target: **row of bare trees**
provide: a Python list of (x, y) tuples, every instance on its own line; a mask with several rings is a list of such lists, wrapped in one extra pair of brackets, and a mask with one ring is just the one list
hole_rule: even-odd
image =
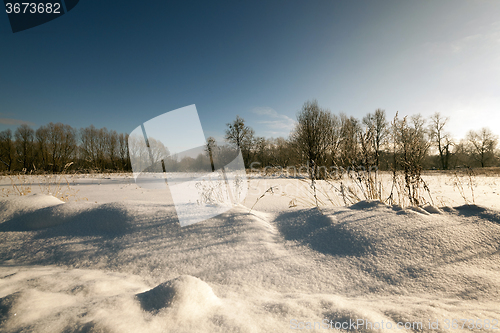
[(13, 134), (10, 129), (0, 132), (0, 170), (7, 171), (36, 171), (61, 172), (69, 162), (73, 162), (73, 168), (80, 169), (106, 170), (107, 169), (129, 171), (130, 167), (128, 148), (128, 135), (109, 130), (105, 128), (97, 129), (93, 126), (77, 130), (68, 125), (50, 123), (35, 130), (25, 124), (18, 127)]
[[(305, 165), (348, 168), (353, 166), (374, 167), (384, 170), (399, 168), (411, 171), (432, 168), (444, 170), (462, 166), (480, 167), (499, 166), (498, 137), (487, 128), (476, 131), (469, 131), (465, 138), (458, 141), (453, 139), (447, 129), (448, 119), (437, 113), (427, 119), (419, 115), (388, 120), (384, 110), (378, 109), (360, 119), (342, 114), (336, 115), (318, 105), (316, 100), (306, 102), (298, 113), (296, 126), (287, 138), (272, 138), (256, 137), (253, 129), (245, 124), (244, 119), (238, 116), (234, 121), (227, 124), (224, 143), (217, 143), (214, 138), (208, 138), (205, 150), (198, 157), (186, 157), (179, 161), (174, 158), (164, 159), (162, 168), (174, 171), (205, 170), (224, 164), (234, 156), (234, 147), (241, 150), (246, 167), (281, 167)], [(13, 134), (11, 130), (0, 131), (0, 171), (24, 171), (38, 170), (50, 172), (61, 172), (69, 162), (73, 162), (72, 169), (112, 170), (131, 171), (128, 135), (104, 128), (98, 129), (93, 126), (77, 130), (68, 125), (51, 123), (34, 130), (27, 125), (20, 125)], [(168, 156), (166, 152), (158, 151), (161, 156)]]
[(463, 140), (454, 140), (447, 129), (448, 119), (437, 113), (426, 119), (420, 115), (401, 118), (397, 115), (391, 122), (386, 117), (385, 109), (377, 109), (360, 120), (344, 114), (336, 115), (318, 105), (316, 100), (306, 102), (298, 113), (296, 126), (287, 138), (268, 139), (254, 136), (254, 132), (239, 115), (232, 123), (228, 123), (225, 138), (228, 143), (240, 147), (247, 167), (253, 164), (255, 167), (278, 166), (284, 167), (294, 165), (350, 167), (354, 166), (375, 167), (384, 170), (399, 168), (440, 169), (444, 170), (464, 166), (476, 167), (499, 166), (498, 137), (487, 128), (476, 131), (469, 131)]

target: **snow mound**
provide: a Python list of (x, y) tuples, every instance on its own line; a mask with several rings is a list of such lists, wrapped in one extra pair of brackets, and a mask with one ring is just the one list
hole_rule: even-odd
[(344, 256), (356, 256), (361, 255), (371, 248), (371, 244), (372, 240), (368, 239), (365, 234), (357, 228), (351, 228), (347, 223), (338, 223), (334, 214), (329, 214), (328, 211), (322, 213), (316, 209), (311, 209), (282, 214), (277, 220), (279, 230), (285, 239), (298, 241), (316, 251), (326, 254)]
[(426, 210), (421, 207), (417, 206), (411, 206), (413, 207), (408, 207), (404, 212), (404, 213), (408, 213), (415, 212), (424, 215), (430, 215), (430, 213)]
[(14, 217), (28, 213), (30, 213), (38, 210), (63, 204), (64, 202), (59, 199), (54, 197), (50, 195), (40, 194), (32, 194), (34, 195), (22, 196), (13, 196), (0, 199), (0, 223), (13, 218)]
[(481, 218), (495, 223), (500, 224), (500, 212), (480, 206), (476, 205), (463, 205), (455, 208), (455, 210), (459, 212), (459, 214), (468, 217), (472, 217), (476, 216)]
[(8, 295), (4, 297), (0, 298), (0, 325), (7, 320), (8, 320), (9, 314), (13, 306), (14, 301), (15, 301), (18, 296), (18, 293), (13, 293), (15, 294)]
[(366, 209), (383, 207), (387, 207), (388, 206), (379, 200), (364, 200), (352, 205), (352, 206), (348, 207), (351, 209), (360, 209), (358, 210)]
[(127, 208), (124, 204), (118, 203), (109, 203), (85, 209), (75, 209), (69, 213), (63, 212), (54, 216), (61, 220), (57, 227), (44, 231), (49, 236), (67, 235), (76, 236), (118, 236), (130, 231), (131, 227), (130, 223), (134, 220), (134, 215)]
[(442, 210), (435, 206), (431, 205), (427, 205), (421, 208), (425, 209), (424, 210), (431, 214), (442, 214), (443, 212)]
[(324, 215), (320, 210), (314, 208), (312, 209), (300, 210), (282, 213), (278, 217), (275, 221), (280, 232), (286, 240), (302, 240), (304, 237), (318, 229), (332, 225), (332, 219)]
[[(99, 205), (84, 203), (53, 204), (56, 201), (46, 197), (41, 200), (36, 200), (33, 206), (30, 199), (15, 202), (16, 205), (24, 204), (27, 209), (19, 211), (19, 213), (9, 217), (0, 224), (0, 231), (34, 231), (44, 229), (43, 237), (49, 237), (65, 235), (68, 236), (96, 236), (103, 235), (110, 236), (123, 234), (129, 230), (129, 224), (133, 220), (134, 216), (124, 204), (120, 203), (110, 203)], [(53, 203), (42, 208), (34, 208), (36, 207), (42, 207), (41, 203)]]
[(329, 255), (332, 260), (348, 265), (355, 262), (352, 272), (358, 271), (359, 280), (369, 279), (370, 283), (361, 283), (353, 288), (370, 292), (385, 292), (389, 290), (394, 293), (421, 292), (430, 290), (441, 291), (445, 290), (451, 295), (473, 300), (499, 296), (500, 280), (494, 274), (476, 271), (470, 267), (496, 267), (500, 245), (500, 213), (492, 210), (476, 206), (456, 207), (456, 212), (432, 214), (423, 209), (404, 209), (398, 212), (391, 209), (363, 209), (337, 208), (317, 210), (300, 210), (281, 214), (275, 221), (281, 235), (287, 240), (292, 240), (322, 255)]
[(180, 315), (188, 317), (194, 314), (202, 314), (219, 303), (219, 300), (209, 285), (203, 281), (195, 277), (188, 275), (182, 275), (175, 279), (165, 282), (150, 290), (136, 295), (137, 298), (140, 302), (143, 309), (153, 313), (157, 313), (165, 308), (175, 309)]

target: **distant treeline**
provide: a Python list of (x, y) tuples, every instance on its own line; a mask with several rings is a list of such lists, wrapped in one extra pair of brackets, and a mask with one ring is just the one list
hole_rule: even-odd
[(78, 130), (68, 125), (50, 123), (35, 130), (25, 124), (18, 127), (13, 134), (11, 130), (0, 131), (0, 168), (4, 171), (34, 171), (61, 172), (67, 164), (71, 163), (71, 170), (112, 170), (131, 171), (128, 148), (128, 135), (109, 130), (105, 128), (97, 129), (93, 126)]
[(360, 119), (342, 114), (337, 115), (321, 108), (315, 100), (306, 102), (297, 114), (297, 123), (288, 138), (269, 139), (255, 136), (253, 130), (245, 124), (243, 119), (239, 117), (227, 126), (225, 139), (229, 143), (240, 147), (247, 167), (267, 167), (308, 166), (317, 169), (375, 167), (381, 170), (404, 169), (409, 172), (424, 169), (438, 169), (445, 170), (460, 167), (477, 167), (500, 166), (500, 155), (497, 149), (499, 139), (487, 127), (477, 131), (469, 131), (464, 139), (457, 141), (449, 134), (447, 126), (449, 119), (436, 112), (428, 120), (419, 115), (398, 117), (388, 120), (384, 109), (378, 109)]
[[(269, 138), (255, 136), (253, 129), (246, 125), (244, 119), (238, 116), (233, 122), (227, 124), (224, 143), (217, 143), (213, 137), (208, 138), (205, 149), (195, 158), (185, 157), (179, 161), (168, 154), (168, 148), (159, 143), (156, 158), (164, 164), (168, 164), (168, 170), (189, 171), (208, 170), (214, 160), (224, 161), (231, 155), (231, 148), (240, 148), (247, 168), (303, 166), (329, 167), (377, 167), (382, 170), (390, 170), (394, 168), (449, 169), (465, 166), (476, 167), (499, 166), (498, 137), (487, 128), (477, 131), (469, 131), (465, 139), (455, 141), (447, 131), (447, 119), (436, 113), (427, 120), (419, 115), (388, 120), (384, 110), (378, 109), (368, 114), (361, 120), (344, 114), (336, 115), (320, 107), (316, 101), (307, 101), (297, 115), (297, 122), (289, 137)], [(43, 171), (48, 172), (61, 172), (71, 162), (69, 170), (90, 171), (131, 171), (128, 135), (104, 128), (98, 129), (92, 126), (78, 130), (68, 125), (50, 123), (35, 130), (25, 124), (18, 127), (14, 132), (7, 130), (0, 132), (0, 171), (17, 172)]]

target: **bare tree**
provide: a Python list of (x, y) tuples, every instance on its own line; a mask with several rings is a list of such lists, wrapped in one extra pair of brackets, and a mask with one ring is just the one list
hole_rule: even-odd
[(386, 119), (386, 115), (385, 110), (379, 108), (375, 110), (373, 114), (369, 113), (368, 115), (363, 118), (363, 123), (367, 126), (368, 130), (365, 132), (371, 132), (372, 139), (371, 141), (373, 146), (375, 157), (375, 163), (378, 168), (380, 161), (380, 156), (381, 148), (385, 141), (389, 133), (389, 125)]
[(478, 132), (472, 131), (472, 130), (468, 132), (466, 137), (469, 144), (469, 151), (472, 156), (476, 161), (480, 163), (481, 167), (487, 166), (490, 162), (494, 161), (495, 157), (494, 153), (498, 142), (498, 137), (492, 133), (489, 128), (483, 128)]
[(254, 140), (254, 130), (245, 124), (245, 120), (238, 115), (235, 120), (231, 123), (226, 124), (227, 126), (225, 138), (228, 142), (234, 145), (239, 148), (243, 156), (245, 166), (249, 166)]
[(122, 170), (130, 170), (130, 159), (128, 145), (128, 134), (126, 134), (120, 133), (118, 137), (118, 153)]
[(217, 144), (215, 138), (211, 137), (210, 136), (207, 140), (206, 146), (205, 147), (205, 151), (207, 154), (210, 160), (210, 161), (212, 172), (216, 171), (215, 170), (214, 158), (216, 153), (217, 148)]
[(288, 140), (282, 137), (277, 137), (279, 138), (267, 140), (268, 144), (266, 148), (267, 150), (267, 161), (270, 166), (286, 168), (289, 164), (295, 152), (293, 144)]
[(354, 117), (348, 117), (344, 114), (340, 114), (341, 124), (341, 131), (339, 149), (340, 147), (340, 161), (341, 165), (346, 166), (350, 166), (357, 165), (359, 161), (359, 143), (358, 141), (361, 128), (359, 120)]
[(269, 165), (270, 159), (270, 153), (269, 155), (270, 150), (271, 142), (270, 140), (265, 138), (266, 137), (255, 137), (254, 140), (254, 160), (257, 160), (263, 166)]
[(376, 146), (374, 142), (375, 140), (375, 128), (371, 126), (369, 128), (368, 126), (363, 130), (358, 131), (358, 139), (360, 151), (360, 159), (359, 163), (364, 167), (368, 169), (368, 168), (372, 166), (377, 165), (377, 159)]
[(453, 143), (449, 134), (445, 132), (444, 128), (449, 119), (450, 118), (443, 118), (440, 113), (436, 112), (430, 119), (429, 130), (430, 137), (433, 143), (438, 150), (440, 161), (441, 168), (446, 171), (449, 167), (450, 157), (452, 153), (451, 151), (451, 147)]
[(113, 130), (108, 132), (106, 140), (106, 154), (109, 161), (110, 166), (113, 170), (117, 168), (118, 152), (118, 136), (117, 132)]
[(292, 140), (301, 154), (307, 162), (313, 179), (315, 178), (315, 168), (326, 162), (328, 154), (332, 152), (334, 134), (333, 136), (334, 121), (332, 115), (329, 110), (320, 108), (316, 100), (311, 101), (307, 101), (297, 115), (297, 123), (291, 135)]
[(81, 156), (84, 161), (91, 167), (98, 168), (99, 151), (98, 140), (98, 130), (92, 125), (86, 128), (82, 128), (80, 131), (80, 138), (81, 142), (80, 146)]
[[(430, 144), (425, 126), (425, 121), (421, 115), (412, 116), (410, 120), (406, 117), (401, 120), (398, 119), (397, 113), (392, 124), (392, 139), (394, 159), (393, 172), (393, 190), (397, 170), (402, 168), (404, 179), (404, 184), (407, 196), (412, 205), (418, 205), (423, 203), (423, 199), (420, 193), (422, 185), (426, 186), (421, 177), (422, 163), (427, 154)], [(393, 192), (389, 198), (393, 199)]]
[(97, 132), (96, 144), (97, 146), (97, 157), (98, 155), (97, 162), (98, 168), (102, 170), (106, 168), (108, 160), (108, 148), (109, 134), (108, 130), (105, 126), (104, 128), (100, 128)]
[(17, 128), (15, 132), (16, 146), (17, 155), (19, 159), (19, 163), (21, 164), (22, 168), (27, 170), (32, 168), (33, 164), (34, 142), (34, 130), (25, 124), (23, 124)]
[[(51, 166), (53, 172), (61, 171), (65, 166), (74, 156), (77, 146), (77, 142), (76, 131), (71, 126), (60, 123), (55, 124), (51, 123), (37, 130), (38, 135), (37, 138), (39, 145), (45, 148), (44, 154), (47, 159), (47, 166)], [(45, 138), (43, 145), (41, 144)]]
[(37, 129), (35, 133), (36, 149), (36, 159), (38, 168), (46, 171), (49, 170), (50, 161), (49, 152), (48, 153), (49, 147), (49, 131), (46, 126), (42, 126)]
[(0, 160), (6, 167), (8, 172), (12, 171), (13, 163), (15, 159), (15, 150), (14, 143), (12, 139), (12, 133), (10, 129), (0, 132)]
[[(132, 135), (128, 137), (128, 144), (130, 157), (130, 161), (132, 168), (135, 172), (141, 172), (145, 170), (152, 165), (151, 160), (149, 148), (146, 143), (142, 135), (136, 136), (138, 135)], [(173, 168), (170, 169), (173, 170)]]
[(161, 170), (165, 171), (165, 160), (170, 157), (170, 152), (167, 147), (165, 147), (161, 140), (157, 140), (152, 137), (148, 137), (149, 149), (149, 155), (151, 162), (152, 166), (151, 171), (159, 172)]

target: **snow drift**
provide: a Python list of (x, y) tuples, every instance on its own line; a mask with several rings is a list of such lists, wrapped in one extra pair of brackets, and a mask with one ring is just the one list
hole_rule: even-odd
[[(172, 203), (132, 200), (102, 203), (61, 203), (45, 195), (0, 200), (0, 330), (7, 332), (31, 331), (44, 332), (289, 332), (293, 322), (320, 322), (325, 319), (336, 321), (364, 319), (370, 321), (420, 321), (427, 323), (428, 319), (463, 318), (499, 319), (500, 264), (500, 215), (498, 211), (475, 205), (439, 208), (430, 206), (415, 210), (383, 205), (379, 202), (365, 201), (349, 207), (323, 208), (283, 208), (282, 198), (270, 197), (253, 211), (242, 205), (204, 222), (180, 228)], [(425, 327), (418, 331), (436, 332)]]

